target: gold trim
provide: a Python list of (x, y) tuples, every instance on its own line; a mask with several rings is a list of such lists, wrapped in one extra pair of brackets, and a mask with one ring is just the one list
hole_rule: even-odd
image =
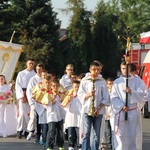
[(11, 46), (7, 47), (7, 48), (1, 45), (0, 44), (0, 49), (5, 50), (10, 50), (14, 52), (22, 52), (23, 50), (22, 51), (23, 46), (19, 49), (20, 48), (16, 49)]
[(6, 62), (10, 59), (10, 57), (9, 53), (5, 53), (4, 55), (3, 53), (2, 59), (5, 63)]
[(18, 62), (21, 55), (21, 53), (19, 53), (18, 59), (16, 63), (15, 67), (12, 74), (11, 79), (12, 81), (14, 78), (15, 72), (18, 65)]

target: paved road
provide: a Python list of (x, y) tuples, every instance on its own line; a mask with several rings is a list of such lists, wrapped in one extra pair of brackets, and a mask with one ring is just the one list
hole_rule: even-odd
[(144, 119), (141, 121), (143, 121), (142, 125), (143, 123), (143, 150), (150, 150), (150, 119)]
[[(43, 149), (41, 145), (39, 144), (34, 144), (34, 139), (30, 140), (32, 141), (27, 141), (25, 138), (19, 139), (16, 138), (16, 136), (11, 136), (13, 137), (1, 138), (0, 139), (0, 150), (41, 150)], [(142, 120), (143, 124), (143, 150), (150, 150), (150, 119), (144, 119)], [(67, 142), (65, 142), (65, 149), (67, 150)], [(54, 149), (57, 150), (57, 148)]]

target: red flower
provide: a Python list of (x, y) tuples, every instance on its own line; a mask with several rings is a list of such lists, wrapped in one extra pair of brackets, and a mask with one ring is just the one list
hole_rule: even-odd
[(10, 90), (8, 93), (7, 91), (7, 95), (11, 95), (11, 94)]
[(49, 94), (53, 94), (51, 90), (48, 90), (47, 93)]
[(2, 96), (0, 96), (0, 100), (4, 100), (4, 97)]
[(45, 91), (46, 89), (45, 88), (41, 88), (41, 91)]

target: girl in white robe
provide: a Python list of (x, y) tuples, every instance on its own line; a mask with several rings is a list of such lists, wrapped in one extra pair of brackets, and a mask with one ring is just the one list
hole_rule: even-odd
[[(16, 134), (17, 130), (17, 119), (16, 115), (17, 111), (17, 108), (15, 104), (11, 103), (10, 99), (9, 101), (8, 99), (12, 93), (11, 93), (9, 85), (5, 84), (5, 77), (4, 75), (0, 75), (0, 136), (4, 137), (8, 137), (7, 136)], [(8, 104), (7, 102), (8, 100)]]

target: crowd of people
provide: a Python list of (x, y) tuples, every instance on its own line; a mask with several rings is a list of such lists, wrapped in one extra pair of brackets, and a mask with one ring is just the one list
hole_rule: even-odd
[[(144, 82), (135, 74), (136, 68), (133, 63), (127, 65), (123, 61), (120, 66), (121, 76), (115, 79), (111, 77), (104, 79), (101, 74), (103, 66), (102, 63), (96, 60), (92, 62), (89, 67), (89, 72), (78, 75), (74, 72), (74, 68), (73, 64), (66, 64), (65, 73), (60, 80), (57, 79), (54, 71), (50, 70), (45, 70), (44, 63), (38, 63), (36, 66), (36, 71), (34, 71), (34, 67), (35, 63), (34, 59), (28, 59), (26, 63), (26, 69), (18, 73), (15, 84), (11, 82), (7, 84), (4, 75), (0, 75), (0, 136), (6, 137), (17, 133), (17, 137), (21, 139), (23, 134), (28, 141), (35, 135), (35, 143), (40, 143), (46, 150), (52, 150), (56, 145), (60, 150), (64, 150), (64, 140), (68, 140), (68, 150), (80, 149), (85, 150), (97, 150), (104, 149), (104, 142), (106, 145), (105, 149), (110, 150), (142, 150), (142, 137), (141, 114), (141, 110), (147, 100), (148, 102), (148, 90)], [(128, 71), (128, 86), (126, 85), (127, 79), (127, 69)], [(128, 103), (126, 103), (127, 96), (128, 94)]]

